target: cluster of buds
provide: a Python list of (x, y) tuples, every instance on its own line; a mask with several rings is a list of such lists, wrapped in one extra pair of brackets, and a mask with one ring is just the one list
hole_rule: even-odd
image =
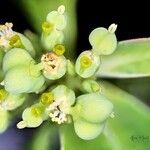
[(44, 50), (42, 56), (36, 55), (39, 51), (34, 50), (32, 43), (23, 35), (12, 30), (12, 23), (8, 23), (0, 26), (0, 73), (2, 72), (0, 78), (1, 82), (0, 91), (0, 115), (1, 119), (0, 124), (0, 132), (3, 132), (7, 127), (9, 123), (9, 111), (13, 110), (23, 105), (30, 95), (35, 95), (34, 103), (23, 110), (22, 119), (16, 126), (20, 129), (27, 127), (31, 128), (40, 126), (42, 122), (47, 120), (58, 124), (69, 123), (73, 123), (76, 134), (83, 139), (88, 140), (96, 138), (103, 130), (107, 119), (113, 114), (113, 105), (101, 92), (99, 83), (95, 79), (95, 75), (100, 66), (100, 55), (108, 55), (114, 52), (117, 46), (117, 41), (115, 33), (117, 27), (114, 23), (107, 29), (100, 27), (93, 30), (89, 36), (89, 41), (91, 45), (91, 50), (84, 51), (80, 54), (75, 63), (65, 57), (65, 53), (66, 49), (64, 43), (64, 30), (67, 24), (67, 19), (65, 11), (65, 7), (62, 5), (58, 7), (57, 11), (53, 11), (48, 14), (45, 22), (43, 22), (42, 27), (41, 44)]

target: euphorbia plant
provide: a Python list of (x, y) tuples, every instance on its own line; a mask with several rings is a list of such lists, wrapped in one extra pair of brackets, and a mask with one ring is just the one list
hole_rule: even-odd
[[(119, 129), (119, 125), (123, 127), (126, 123), (122, 124), (125, 118), (118, 118), (118, 116), (123, 114), (126, 107), (131, 114), (140, 113), (135, 109), (132, 110), (132, 105), (134, 104), (141, 108), (142, 114), (145, 118), (142, 118), (141, 113), (139, 116), (143, 119), (144, 123), (150, 124), (150, 120), (148, 118), (148, 109), (144, 106), (139, 106), (134, 97), (122, 93), (122, 91), (103, 81), (99, 82), (99, 76), (106, 77), (126, 77), (141, 76), (146, 75), (150, 71), (146, 68), (142, 68), (143, 64), (147, 64), (147, 60), (142, 60), (137, 53), (136, 60), (127, 55), (126, 51), (130, 50), (140, 52), (138, 48), (141, 44), (142, 49), (147, 44), (149, 46), (145, 41), (134, 42), (122, 42), (117, 45), (117, 41), (115, 33), (117, 25), (113, 23), (107, 28), (99, 27), (93, 30), (89, 36), (89, 42), (92, 46), (87, 50), (83, 51), (74, 61), (71, 55), (65, 55), (66, 51), (70, 51), (65, 43), (67, 34), (64, 34), (68, 22), (67, 17), (68, 13), (65, 10), (65, 6), (61, 5), (56, 10), (49, 12), (41, 27), (42, 31), (39, 43), (35, 43), (39, 45), (40, 50), (36, 50), (34, 42), (32, 45), (33, 38), (29, 37), (31, 41), (22, 34), (12, 30), (13, 23), (6, 23), (0, 26), (0, 45), (1, 49), (0, 54), (1, 72), (0, 107), (0, 113), (1, 119), (0, 126), (1, 132), (5, 131), (9, 124), (12, 110), (16, 111), (19, 106), (22, 110), (22, 120), (16, 125), (20, 129), (37, 127), (46, 122), (48, 125), (43, 128), (39, 135), (39, 136), (43, 137), (42, 133), (48, 132), (52, 133), (51, 138), (57, 133), (59, 128), (61, 144), (62, 149), (81, 149), (85, 147), (87, 149), (98, 149), (102, 148), (113, 149), (125, 149), (121, 146), (125, 143), (122, 137), (118, 143), (118, 138), (111, 129), (118, 128), (118, 132), (125, 133)], [(132, 149), (134, 147), (134, 143), (128, 145), (128, 149)], [(140, 69), (135, 68), (136, 62), (141, 65)], [(136, 132), (142, 124), (139, 123), (136, 127)], [(130, 63), (131, 67), (126, 67), (126, 63)], [(123, 99), (121, 103), (115, 100), (118, 99)], [(125, 101), (126, 98), (131, 100), (131, 102)], [(148, 58), (150, 57), (144, 54), (144, 58)], [(127, 131), (128, 139), (133, 133), (129, 135)], [(139, 132), (139, 134), (144, 133), (146, 134), (146, 132)], [(53, 130), (56, 126), (57, 129)], [(106, 142), (110, 143), (105, 145)], [(125, 56), (125, 62), (123, 59)], [(42, 139), (40, 142), (44, 142)]]

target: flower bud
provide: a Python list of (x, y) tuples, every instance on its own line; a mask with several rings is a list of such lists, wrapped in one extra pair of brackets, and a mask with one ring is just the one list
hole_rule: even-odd
[(23, 49), (19, 48), (14, 48), (12, 49), (8, 52), (6, 53), (3, 59), (3, 71), (6, 72), (12, 68), (19, 65), (26, 65), (30, 64), (31, 60), (32, 62), (33, 60), (29, 53)]
[(36, 127), (40, 126), (43, 121), (44, 121), (47, 116), (47, 114), (45, 112), (45, 108), (40, 104), (34, 104), (36, 105), (32, 105), (31, 107), (25, 109), (22, 115), (22, 117), (23, 121), (20, 121), (17, 125), (18, 128), (21, 129), (27, 127)]
[(92, 80), (91, 80), (87, 79), (89, 80), (85, 80), (82, 82), (82, 86), (85, 91), (86, 92), (91, 93), (100, 91), (100, 86), (96, 81)]
[(67, 62), (65, 57), (63, 55), (61, 56), (56, 55), (56, 54), (51, 52), (51, 53), (44, 54), (41, 59), (41, 61), (43, 65), (43, 74), (47, 79), (54, 80), (58, 79), (65, 75), (66, 71)]
[(89, 41), (92, 47), (92, 51), (97, 55), (108, 55), (114, 52), (117, 46), (117, 41), (115, 33), (115, 31), (117, 27), (117, 25), (113, 24), (108, 28), (108, 31), (106, 28), (102, 28), (102, 27), (94, 29), (90, 34), (89, 37)]
[(11, 69), (6, 73), (4, 81), (5, 89), (9, 92), (13, 94), (26, 93), (36, 92), (37, 91), (41, 89), (45, 81), (44, 77), (37, 72), (38, 73), (34, 74), (35, 73), (33, 67), (31, 67), (32, 64), (28, 65), (30, 66), (25, 65), (23, 65), (17, 66)]
[(95, 138), (102, 132), (104, 128), (104, 124), (100, 124), (92, 123), (88, 122), (83, 119), (79, 119), (79, 120), (74, 121), (74, 126), (76, 134), (82, 139), (85, 140), (91, 140)]
[(111, 102), (106, 99), (102, 94), (96, 93), (89, 93), (91, 94), (86, 94), (82, 95), (77, 98), (77, 102), (75, 106), (75, 108), (78, 107), (76, 108), (80, 107), (80, 111), (78, 108), (79, 111), (78, 112), (79, 114), (77, 115), (83, 118), (87, 121), (93, 123), (101, 123), (105, 121), (111, 114), (113, 110), (113, 106)]
[(15, 109), (21, 105), (22, 105), (22, 104), (25, 100), (25, 95), (23, 94), (16, 94), (18, 95), (9, 94), (6, 90), (2, 89), (0, 91), (0, 109), (5, 110), (11, 110)]
[(46, 20), (46, 21), (54, 25), (54, 27), (58, 30), (62, 30), (66, 27), (67, 21), (66, 23), (66, 18), (64, 14), (65, 10), (65, 8), (62, 4), (61, 6), (59, 6), (57, 11), (53, 11), (48, 14)]
[(91, 51), (85, 51), (83, 52), (82, 52), (79, 56), (76, 61), (75, 67), (75, 71), (76, 69), (77, 74), (84, 78), (86, 78), (90, 77), (95, 74), (100, 65), (100, 60), (99, 56), (94, 55)]

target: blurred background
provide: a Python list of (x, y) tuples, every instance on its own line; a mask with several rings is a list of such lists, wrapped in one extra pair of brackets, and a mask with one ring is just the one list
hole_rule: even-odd
[[(79, 53), (84, 50), (89, 49), (90, 45), (88, 41), (88, 36), (91, 31), (95, 28), (100, 26), (107, 27), (112, 23), (118, 24), (118, 28), (116, 33), (119, 41), (129, 39), (146, 37), (150, 37), (150, 22), (149, 20), (150, 16), (149, 9), (149, 5), (147, 1), (133, 1), (123, 0), (118, 2), (114, 0), (113, 1), (91, 0), (83, 1), (85, 0), (78, 0), (76, 9), (77, 15), (77, 26), (78, 30), (77, 34), (77, 45), (76, 49), (77, 53)], [(36, 32), (35, 28), (31, 25), (28, 19), (28, 14), (24, 12), (23, 6), (16, 0), (0, 0), (0, 24), (7, 22), (13, 22), (14, 26), (14, 30), (19, 31), (17, 32), (22, 32), (27, 29), (32, 30), (30, 31)], [(12, 126), (4, 133), (0, 137), (0, 150), (20, 150), (24, 149), (27, 150), (27, 146), (34, 133), (36, 132), (36, 129), (32, 130), (33, 129), (26, 129), (19, 133), (14, 124)], [(121, 88), (136, 96), (142, 100), (149, 105), (150, 101), (149, 102), (150, 92), (150, 78), (141, 78), (139, 79), (133, 79), (127, 80), (129, 79), (116, 80), (114, 79), (110, 81), (117, 85)], [(38, 2), (42, 0), (36, 0), (38, 6)], [(25, 0), (28, 1), (33, 1), (31, 0)], [(68, 0), (68, 2), (72, 0)]]

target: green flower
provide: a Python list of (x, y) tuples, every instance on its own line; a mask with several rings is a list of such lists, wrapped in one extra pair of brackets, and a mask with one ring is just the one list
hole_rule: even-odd
[(14, 95), (9, 93), (5, 90), (4, 89), (0, 89), (0, 109), (3, 110), (13, 110), (20, 106), (21, 105), (22, 105), (26, 98), (25, 94), (20, 94)]
[(51, 119), (54, 122), (58, 122), (56, 123), (61, 124), (68, 121), (68, 119), (70, 112), (71, 106), (74, 104), (75, 100), (75, 94), (72, 90), (67, 87), (63, 85), (60, 85), (58, 86), (51, 91), (53, 93), (54, 97), (53, 103), (51, 103), (47, 108), (48, 113), (49, 111), (49, 115)]
[(42, 43), (46, 50), (51, 51), (52, 51), (54, 47), (58, 44), (62, 44), (64, 41), (64, 35), (63, 31), (65, 28), (67, 23), (66, 18), (64, 14), (65, 10), (65, 8), (62, 4), (61, 6), (59, 6), (57, 11), (53, 11), (48, 14), (46, 20), (42, 25), (42, 31), (43, 29), (42, 38), (41, 36)]
[(107, 29), (102, 27), (94, 29), (90, 34), (89, 37), (89, 41), (92, 46), (92, 51), (97, 55), (108, 55), (114, 52), (117, 46), (117, 41), (115, 33), (117, 26), (118, 25), (112, 24), (108, 29), (107, 31)]
[(100, 65), (100, 60), (99, 56), (93, 54), (92, 51), (86, 51), (82, 52), (79, 56), (76, 61), (75, 67), (76, 73), (80, 76), (84, 78), (87, 78), (93, 76), (96, 72)]
[(35, 56), (35, 51), (33, 47), (31, 42), (22, 34), (19, 33), (12, 30), (13, 24), (11, 23), (5, 23), (5, 25), (0, 25), (0, 48), (6, 52), (11, 49), (14, 48), (22, 48), (26, 50), (33, 56)]
[(21, 65), (16, 66), (8, 71), (7, 72), (4, 79), (4, 83), (5, 89), (9, 92), (13, 94), (26, 93), (37, 92), (43, 87), (45, 80), (44, 78), (38, 70), (38, 72), (34, 71), (34, 65), (32, 63), (29, 65)]
[(63, 55), (59, 56), (52, 52), (48, 53), (47, 53), (42, 56), (41, 61), (41, 62), (43, 66), (43, 74), (47, 79), (54, 80), (58, 79), (65, 75), (67, 67), (67, 61), (65, 57)]
[(98, 93), (92, 93), (88, 94), (85, 94), (78, 97), (77, 98), (77, 102), (73, 109), (72, 114), (73, 117), (75, 130), (78, 136), (83, 139), (88, 140), (96, 138), (99, 134), (103, 131), (105, 123), (108, 118), (111, 114), (113, 110), (113, 106), (111, 102), (107, 100), (104, 96)]
[(3, 59), (3, 70), (5, 74), (8, 70), (9, 70), (16, 66), (21, 65), (29, 65), (31, 61), (35, 61), (33, 59), (28, 52), (23, 49), (19, 48), (14, 48), (12, 49), (8, 52), (6, 53)]
[(47, 113), (46, 113), (44, 108), (43, 105), (40, 104), (40, 103), (36, 103), (38, 104), (33, 105), (30, 107), (25, 109), (22, 115), (22, 119), (24, 119), (18, 123), (17, 126), (20, 130), (21, 129), (27, 127), (37, 127), (41, 125), (44, 120), (48, 117)]

